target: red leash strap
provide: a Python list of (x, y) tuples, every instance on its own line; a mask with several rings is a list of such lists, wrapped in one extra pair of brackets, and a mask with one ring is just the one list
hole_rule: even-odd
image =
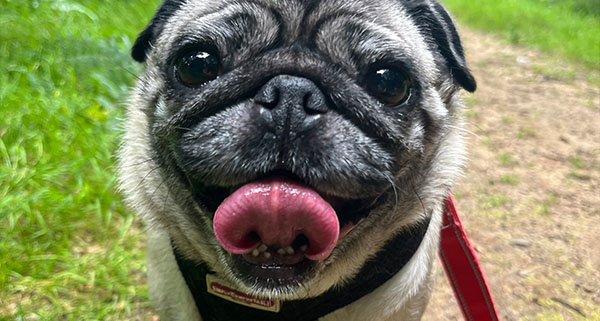
[(499, 321), (498, 314), (486, 280), (475, 252), (464, 230), (456, 209), (452, 195), (450, 195), (446, 201), (443, 216), (443, 226), (441, 232), (441, 244), (440, 255), (445, 271), (464, 316), (466, 320), (473, 321)]

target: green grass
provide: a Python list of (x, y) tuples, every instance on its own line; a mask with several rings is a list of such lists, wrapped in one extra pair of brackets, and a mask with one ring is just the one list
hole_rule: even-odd
[(497, 158), (501, 165), (507, 167), (511, 167), (517, 165), (518, 163), (514, 158), (512, 153), (507, 153), (504, 153), (497, 155)]
[(588, 167), (586, 163), (583, 159), (578, 156), (573, 156), (569, 158), (569, 163), (570, 161), (571, 166), (577, 169), (585, 169)]
[(475, 2), (467, 0), (441, 0), (449, 9), (458, 20), (470, 26), (487, 31), (498, 33), (513, 43), (526, 44), (547, 51), (553, 52), (596, 69), (600, 69), (600, 2), (596, 0), (479, 0)]
[(502, 194), (489, 194), (484, 196), (480, 198), (480, 203), (484, 209), (488, 209), (499, 208), (504, 206), (508, 204), (510, 204), (511, 200), (506, 196)]
[(520, 184), (521, 181), (519, 177), (513, 174), (506, 174), (501, 176), (500, 177), (500, 181), (501, 183), (515, 186)]
[(133, 222), (133, 215), (124, 208), (122, 200), (115, 190), (114, 152), (117, 148), (125, 94), (140, 68), (129, 59), (128, 51), (136, 35), (150, 18), (159, 1), (111, 1), (101, 0), (80, 2), (63, 0), (45, 1), (0, 1), (0, 124), (0, 319), (82, 320), (109, 319), (129, 319), (148, 307), (144, 282), (144, 253), (141, 234)]

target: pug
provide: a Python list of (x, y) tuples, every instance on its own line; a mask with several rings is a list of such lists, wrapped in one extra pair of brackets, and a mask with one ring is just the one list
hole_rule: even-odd
[(476, 83), (467, 66), (458, 33), (448, 12), (434, 0), (210, 0), (166, 0), (134, 43), (131, 56), (146, 66), (129, 100), (125, 132), (120, 153), (120, 181), (128, 202), (141, 216), (147, 228), (149, 295), (162, 320), (286, 320), (313, 321), (420, 320), (429, 298), (435, 260), (437, 256), (442, 206), (465, 160), (460, 90), (475, 91)]

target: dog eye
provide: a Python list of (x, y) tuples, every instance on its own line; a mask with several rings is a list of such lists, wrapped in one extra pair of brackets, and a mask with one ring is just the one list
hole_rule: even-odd
[(366, 87), (370, 94), (374, 96), (384, 104), (388, 106), (397, 106), (407, 101), (410, 96), (410, 81), (401, 69), (393, 67), (385, 67), (383, 68), (373, 68), (366, 76), (365, 81)]
[(196, 88), (211, 80), (215, 79), (218, 75), (220, 64), (218, 55), (213, 53), (199, 50), (200, 51), (193, 51), (183, 54), (176, 63), (176, 73), (179, 80), (188, 87)]

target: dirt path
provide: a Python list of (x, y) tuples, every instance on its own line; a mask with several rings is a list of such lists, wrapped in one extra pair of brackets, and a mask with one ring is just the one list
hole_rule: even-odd
[[(470, 66), (478, 80), (479, 88), (475, 94), (465, 98), (469, 109), (466, 113), (470, 132), (470, 161), (465, 176), (455, 188), (459, 210), (472, 240), (475, 244), (497, 302), (502, 320), (600, 320), (600, 87), (599, 74), (549, 57), (532, 50), (512, 46), (489, 35), (462, 29), (462, 33)], [(426, 320), (463, 320), (441, 268), (438, 272), (436, 288), (426, 315)]]

